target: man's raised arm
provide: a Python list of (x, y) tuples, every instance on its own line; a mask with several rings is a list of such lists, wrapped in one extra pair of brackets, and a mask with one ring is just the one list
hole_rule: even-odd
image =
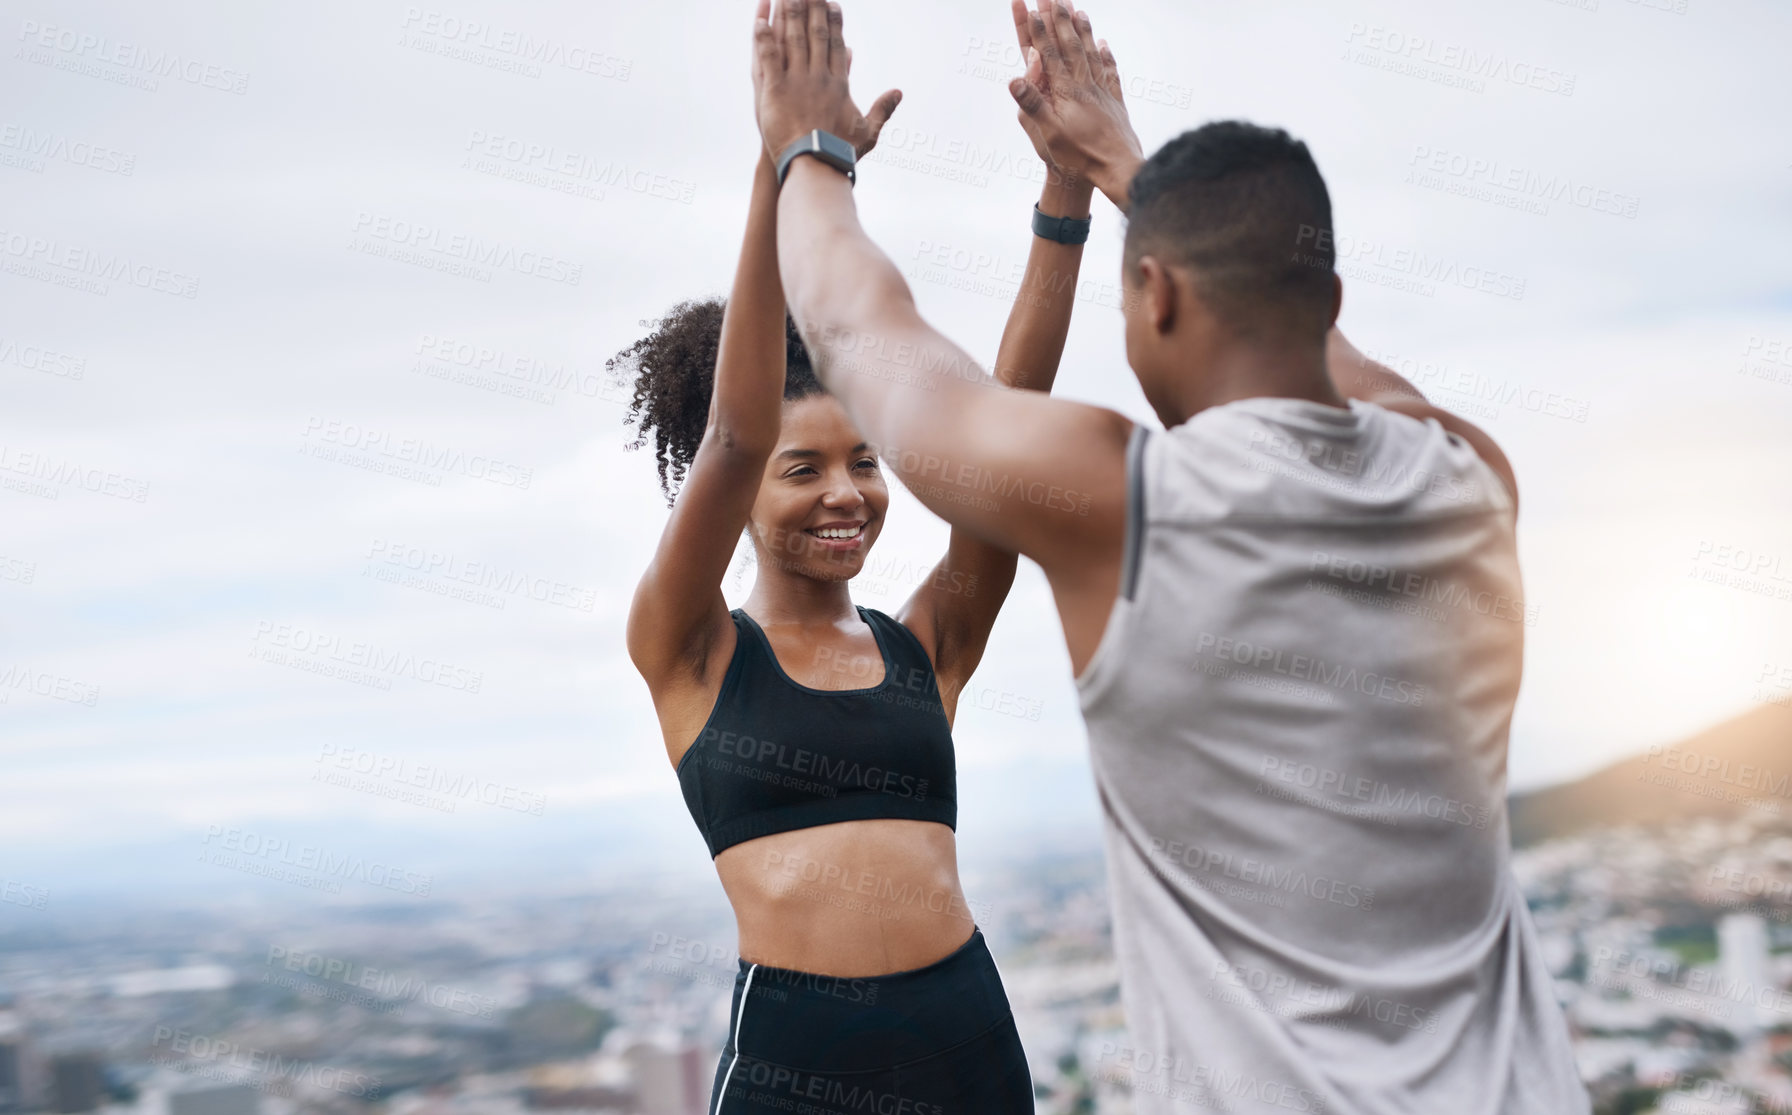
[[(1117, 576), (1125, 512), (1124, 449), (1133, 424), (1119, 413), (996, 385), (965, 352), (921, 319), (906, 283), (893, 263), (865, 234), (858, 220), (849, 179), (819, 159), (806, 157), (790, 163), (779, 201), (779, 259), (788, 301), (820, 377), (890, 466), (923, 503), (955, 527), (1039, 561), (1058, 588), (1099, 571)], [(806, 0), (782, 0), (778, 19), (755, 21), (755, 76), (760, 128), (773, 155), (816, 129), (844, 136), (854, 125), (840, 7)]]

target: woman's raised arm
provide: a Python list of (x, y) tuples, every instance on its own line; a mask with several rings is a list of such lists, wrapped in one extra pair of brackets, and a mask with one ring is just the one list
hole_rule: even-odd
[(786, 364), (786, 312), (776, 253), (777, 180), (770, 159), (762, 151), (756, 168), (743, 247), (722, 323), (709, 414), (703, 437), (687, 471), (654, 556), (637, 587), (626, 626), (629, 655), (652, 688), (676, 674), (703, 676), (717, 637), (732, 630), (720, 586), (759, 489), (765, 464), (778, 439)]
[[(771, 154), (762, 148), (755, 172), (742, 251), (721, 326), (709, 415), (704, 434), (689, 466), (654, 557), (636, 589), (627, 626), (627, 644), (632, 661), (655, 690), (665, 681), (705, 676), (720, 638), (731, 651), (733, 630), (720, 585), (757, 496), (767, 460), (780, 434), (787, 351), (786, 309), (777, 256), (778, 181)], [(874, 148), (883, 127), (901, 99), (893, 89), (880, 96), (865, 115), (856, 112), (848, 133), (861, 158)], [(759, 16), (769, 15), (766, 0), (760, 0)]]

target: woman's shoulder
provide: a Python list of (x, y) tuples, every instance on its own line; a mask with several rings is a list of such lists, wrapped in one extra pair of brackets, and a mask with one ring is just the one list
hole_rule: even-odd
[(932, 669), (932, 658), (919, 634), (901, 620), (877, 609), (857, 605), (859, 610), (869, 623), (894, 637), (896, 644), (889, 647), (894, 655), (905, 650), (919, 656), (920, 662)]

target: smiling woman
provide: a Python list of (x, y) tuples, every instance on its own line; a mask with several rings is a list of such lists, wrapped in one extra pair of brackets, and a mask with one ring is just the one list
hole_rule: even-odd
[[(711, 1113), (757, 1110), (755, 1081), (795, 1064), (822, 1082), (996, 1113), (1030, 1110), (1031, 1083), (1005, 994), (959, 883), (954, 833), (957, 808), (951, 716), (1013, 574), (1014, 558), (958, 537), (942, 567), (1000, 588), (974, 598), (924, 589), (896, 617), (852, 605), (846, 583), (861, 571), (888, 509), (889, 493), (876, 454), (819, 382), (777, 292), (765, 160), (734, 299), (683, 303), (609, 365), (634, 375), (635, 447), (654, 443), (661, 484), (674, 503), (672, 517), (631, 609), (629, 650), (653, 694), (668, 755), (738, 920), (740, 967)], [(746, 608), (727, 610), (719, 581), (743, 526), (760, 571)]]

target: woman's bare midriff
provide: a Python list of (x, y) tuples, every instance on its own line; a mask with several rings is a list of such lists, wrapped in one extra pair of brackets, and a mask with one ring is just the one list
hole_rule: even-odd
[(942, 823), (909, 820), (879, 819), (831, 824), (775, 834), (734, 845), (715, 858), (715, 865), (738, 920), (740, 957), (751, 963), (847, 978), (878, 976), (926, 966), (952, 953), (969, 939), (974, 925), (957, 877), (955, 833)]

